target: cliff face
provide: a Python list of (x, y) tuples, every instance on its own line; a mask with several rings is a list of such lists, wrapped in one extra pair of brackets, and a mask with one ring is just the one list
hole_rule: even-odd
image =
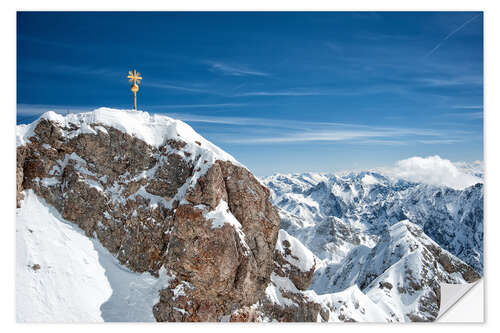
[(164, 117), (152, 117), (145, 113), (104, 109), (100, 109), (90, 113), (62, 117), (53, 113), (47, 113), (36, 122), (21, 129), (22, 133), (18, 134), (17, 161), (17, 206), (21, 206), (24, 190), (30, 189), (59, 211), (63, 218), (77, 224), (90, 237), (95, 237), (128, 268), (136, 272), (148, 272), (156, 276), (163, 266), (170, 277), (170, 284), (160, 292), (160, 299), (152, 311), (157, 321), (215, 321), (243, 307), (252, 305), (263, 297), (273, 269), (273, 257), (280, 221), (278, 214), (269, 201), (269, 191), (246, 169), (229, 156), (194, 132), (186, 124)]

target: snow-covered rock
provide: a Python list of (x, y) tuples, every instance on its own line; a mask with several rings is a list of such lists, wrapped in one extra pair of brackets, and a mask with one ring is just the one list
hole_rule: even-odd
[[(52, 112), (45, 113), (34, 123), (17, 127), (17, 204), (26, 219), (36, 219), (37, 210), (31, 213), (23, 207), (29, 193), (43, 201), (59, 214), (60, 218), (81, 228), (82, 234), (111, 253), (123, 268), (139, 274), (149, 274), (153, 280), (161, 280), (162, 271), (169, 275), (169, 283), (158, 290), (144, 284), (145, 294), (155, 293), (155, 304), (149, 304), (148, 316), (159, 321), (217, 321), (235, 309), (252, 305), (264, 296), (273, 268), (273, 257), (280, 220), (269, 200), (269, 191), (244, 167), (232, 157), (199, 135), (185, 123), (163, 116), (134, 111), (101, 108), (92, 112), (62, 116)], [(100, 319), (125, 321), (145, 317), (138, 314), (144, 309), (139, 306), (136, 312), (129, 306), (130, 314), (122, 316), (112, 315)], [(88, 321), (99, 320), (99, 306), (109, 295), (102, 293), (90, 306), (96, 307), (88, 317)], [(120, 308), (120, 302), (128, 303), (127, 298), (116, 294), (114, 289), (107, 303)], [(26, 280), (20, 279), (19, 290), (25, 290), (26, 297), (42, 291), (24, 285)], [(41, 250), (36, 247), (25, 249), (30, 257)], [(24, 320), (31, 321), (28, 308)], [(102, 274), (102, 269), (93, 264), (97, 273)], [(72, 247), (72, 241), (66, 241), (63, 246)], [(55, 297), (46, 297), (47, 302), (53, 302)], [(75, 251), (80, 246), (74, 243)]]
[(274, 255), (275, 266), (279, 267), (274, 269), (278, 275), (288, 277), (298, 289), (303, 290), (307, 289), (311, 282), (316, 266), (317, 260), (312, 252), (308, 249), (299, 241), (290, 235), (285, 230), (280, 230)]

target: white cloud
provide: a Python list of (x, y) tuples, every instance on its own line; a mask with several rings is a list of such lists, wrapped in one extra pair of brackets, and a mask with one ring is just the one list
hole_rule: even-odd
[(389, 170), (389, 174), (396, 178), (399, 178), (415, 182), (441, 186), (447, 186), (456, 189), (463, 189), (474, 184), (483, 182), (481, 179), (469, 173), (464, 172), (464, 168), (457, 168), (457, 166), (449, 160), (436, 156), (422, 157), (413, 157), (403, 160), (397, 162), (395, 167)]

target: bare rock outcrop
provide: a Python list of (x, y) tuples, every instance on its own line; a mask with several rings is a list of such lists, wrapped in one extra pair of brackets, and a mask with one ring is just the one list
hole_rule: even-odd
[[(269, 201), (269, 191), (257, 181), (249, 171), (229, 162), (217, 161), (188, 193), (185, 198), (190, 204), (181, 204), (176, 210), (174, 218), (175, 224), (170, 234), (169, 251), (166, 266), (175, 272), (181, 283), (187, 283), (194, 288), (183, 288), (183, 295), (177, 298), (173, 290), (178, 287), (173, 283), (162, 292), (160, 302), (154, 309), (155, 318), (161, 321), (214, 321), (231, 311), (253, 304), (263, 297), (273, 266), (272, 255), (279, 225), (279, 217)], [(220, 227), (213, 227), (211, 223), (207, 223), (206, 213), (211, 210), (215, 210), (222, 215), (230, 212), (237, 220), (239, 225), (224, 224)]]

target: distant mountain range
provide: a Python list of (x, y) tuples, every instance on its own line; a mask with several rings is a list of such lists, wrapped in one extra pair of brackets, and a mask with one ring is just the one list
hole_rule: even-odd
[[(328, 263), (340, 263), (353, 248), (360, 246), (373, 247), (391, 226), (403, 220), (408, 220), (422, 228), (425, 233), (440, 246), (473, 267), (480, 274), (483, 270), (483, 184), (479, 183), (461, 190), (440, 186), (411, 182), (380, 173), (368, 171), (341, 175), (308, 173), (287, 175), (278, 174), (261, 179), (271, 191), (271, 200), (278, 208), (282, 220), (281, 227), (305, 244), (320, 258)], [(461, 168), (482, 177), (481, 166), (461, 164)]]
[[(339, 175), (311, 173), (293, 174), (278, 174), (261, 179), (271, 191), (271, 200), (277, 206), (282, 220), (281, 227), (312, 251), (318, 260), (311, 287), (317, 294), (338, 293), (355, 286), (387, 312), (391, 321), (426, 321), (435, 319), (439, 311), (439, 282), (462, 283), (477, 279), (483, 271), (483, 186), (481, 182), (460, 190), (399, 179), (389, 172), (366, 171), (362, 172), (347, 172)], [(482, 179), (483, 175), (481, 163), (455, 165), (460, 171)], [(470, 270), (469, 265), (476, 271)]]

